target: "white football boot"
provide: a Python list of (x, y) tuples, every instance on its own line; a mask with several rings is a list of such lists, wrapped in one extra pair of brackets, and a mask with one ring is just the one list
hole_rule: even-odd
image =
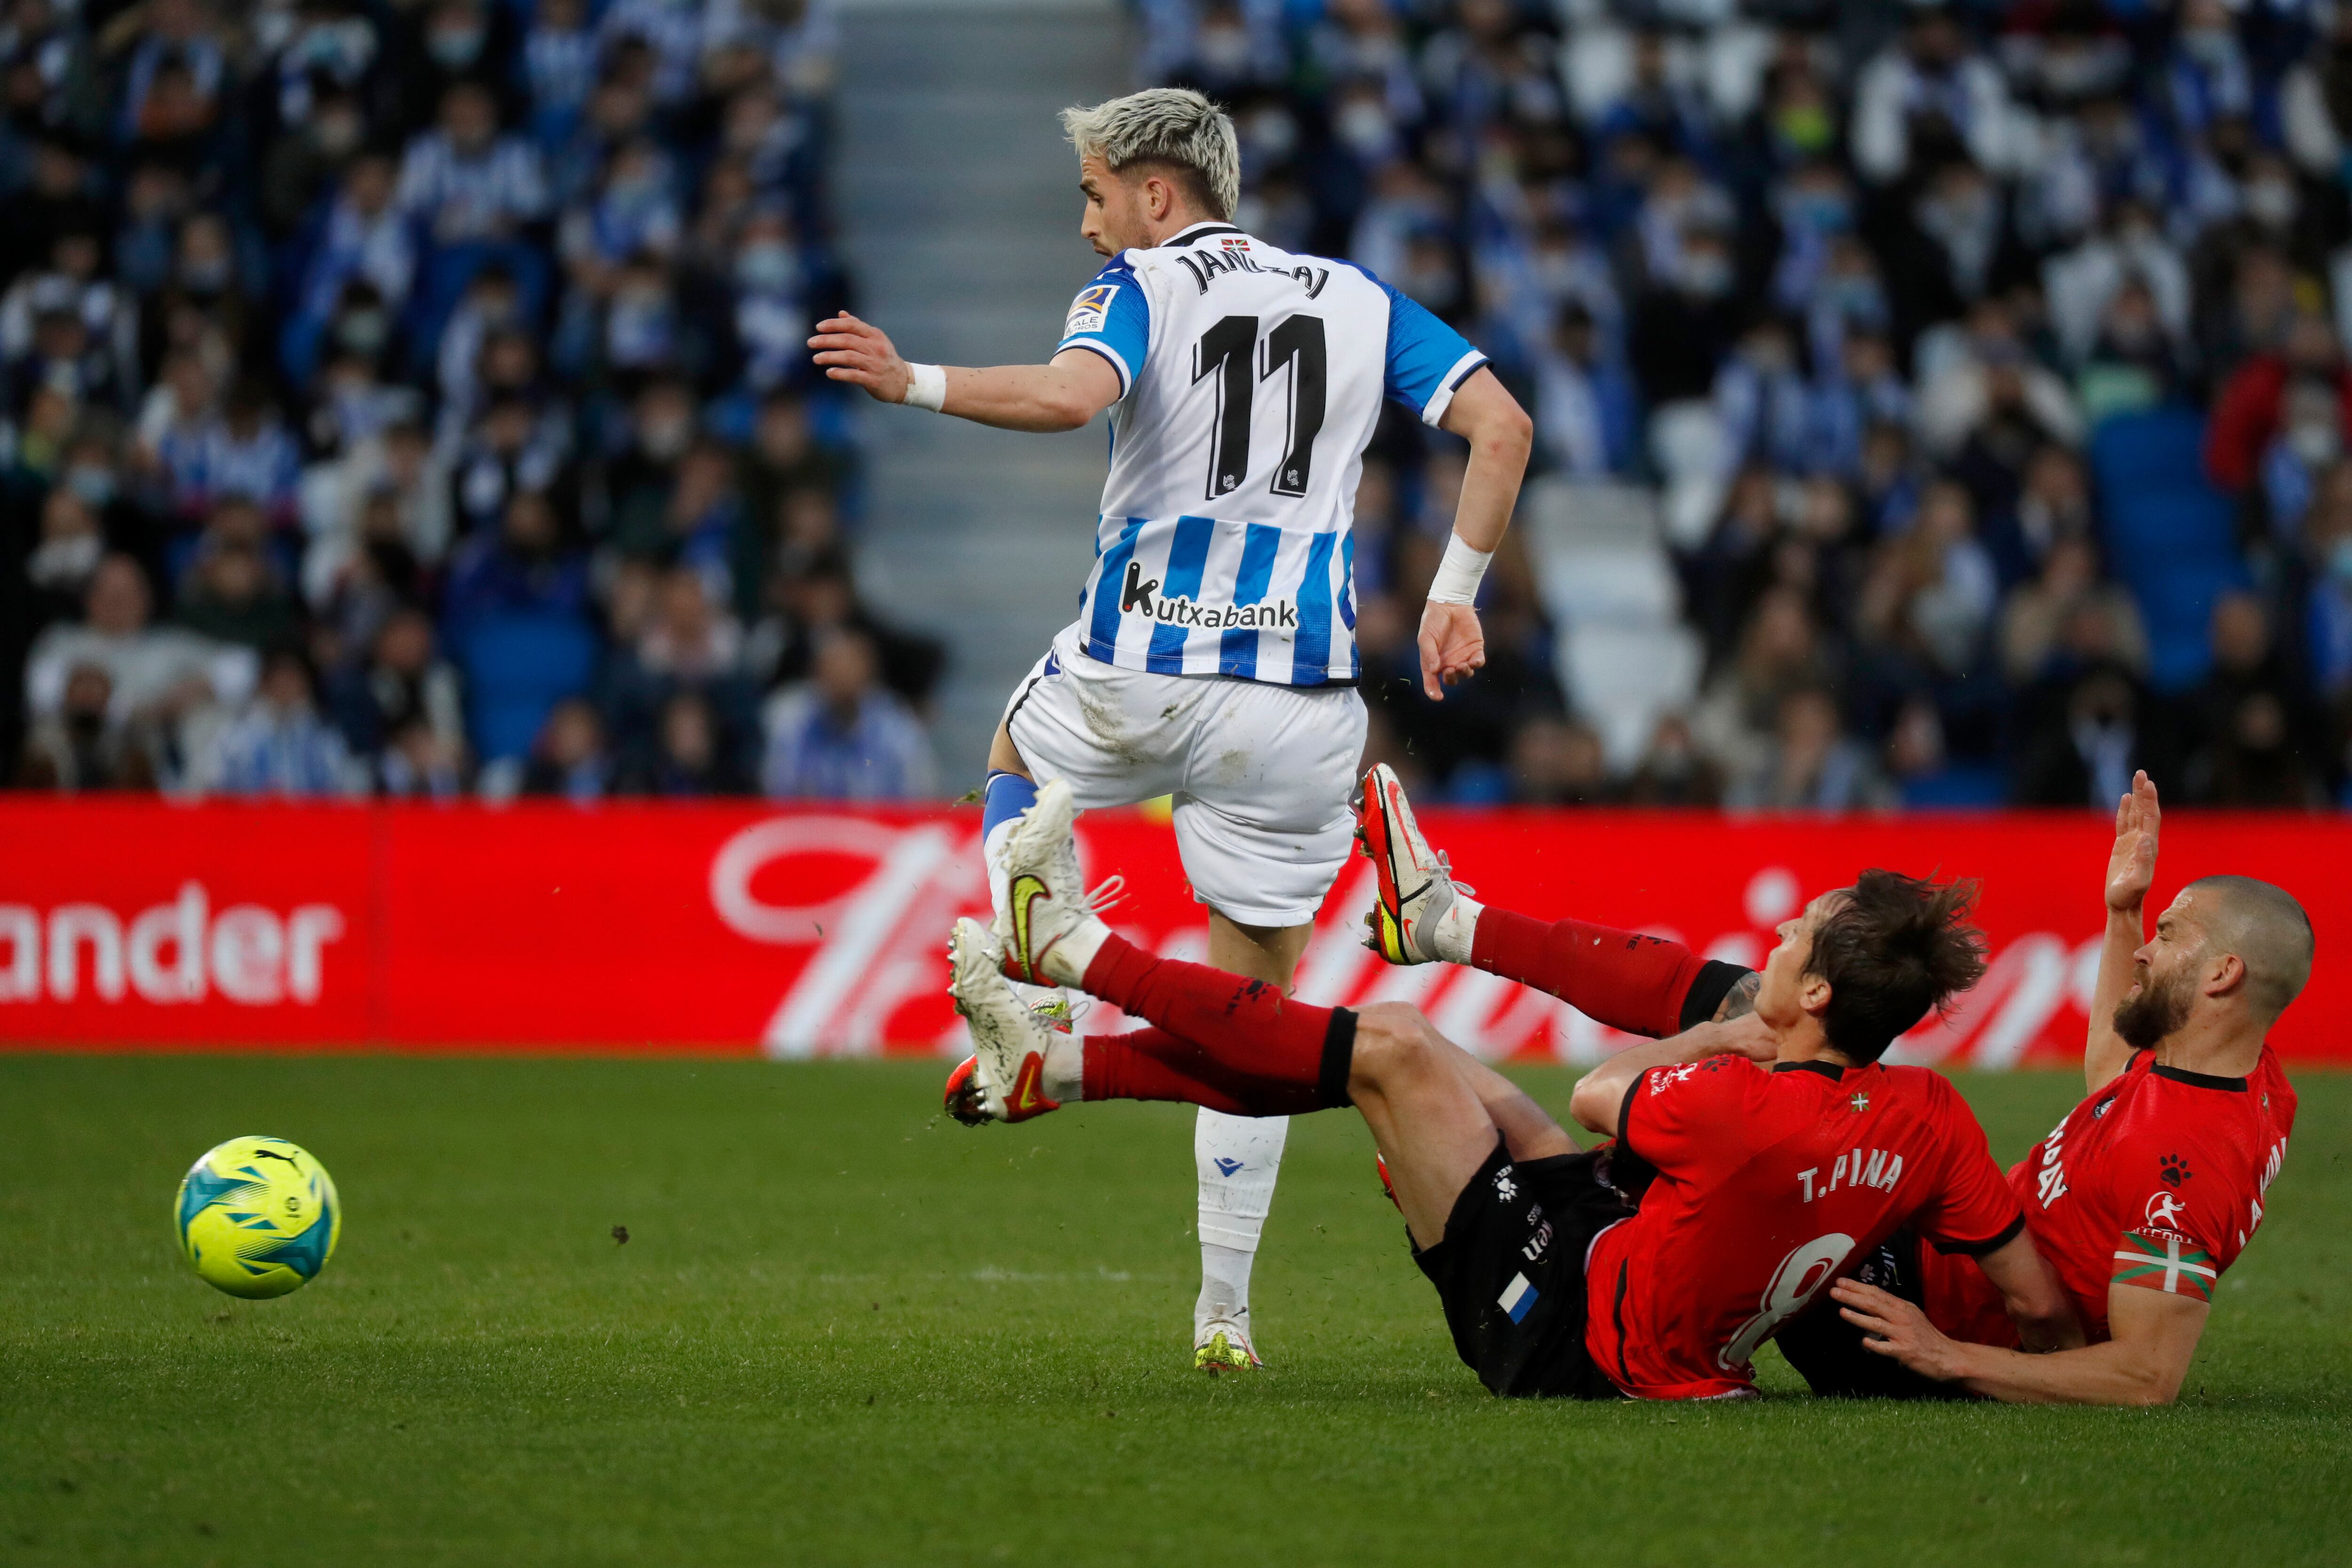
[(1003, 851), (1010, 895), (994, 933), (1003, 949), (1003, 973), (1011, 979), (1038, 985), (1082, 986), (1086, 970), (1109, 931), (1096, 911), (1097, 904), (1116, 884), (1108, 880), (1091, 899), (1083, 889), (1074, 830), (1076, 811), (1067, 781), (1056, 779), (1041, 787), (1036, 799), (1016, 822)]
[(1207, 1321), (1197, 1331), (1194, 1358), (1195, 1369), (1212, 1374), (1255, 1369), (1264, 1365), (1250, 1342), (1246, 1326), (1246, 1309), (1236, 1318), (1222, 1318)]
[(1015, 994), (1001, 971), (1002, 952), (986, 928), (968, 918), (957, 921), (950, 944), (952, 976), (950, 991), (959, 1013), (968, 1019), (976, 1053), (950, 1073), (943, 1098), (947, 1110), (970, 1125), (987, 1121), (1018, 1122), (1059, 1109), (1059, 1102), (1043, 1093), (1041, 1080), (1052, 1036)]
[(1370, 931), (1365, 944), (1391, 964), (1419, 964), (1444, 957), (1430, 939), (1460, 894), (1473, 890), (1454, 881), (1445, 855), (1432, 850), (1418, 827), (1400, 781), (1389, 766), (1378, 763), (1363, 774), (1357, 811), (1357, 838), (1377, 872), (1377, 902), (1365, 918)]

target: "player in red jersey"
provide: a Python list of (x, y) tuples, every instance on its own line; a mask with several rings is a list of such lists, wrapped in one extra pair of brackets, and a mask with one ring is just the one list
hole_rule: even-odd
[[(2312, 933), (2300, 908), (2278, 888), (2240, 878), (2209, 878), (2187, 888), (2143, 946), (2143, 904), (2154, 870), (2160, 808), (2145, 773), (2120, 806), (2107, 882), (2109, 920), (2085, 1066), (2093, 1093), (2009, 1175), (2041, 1250), (2057, 1267), (2093, 1343), (2055, 1357), (2015, 1355), (2019, 1334), (1979, 1268), (1898, 1236), (1871, 1252), (1832, 1294), (1777, 1336), (1782, 1351), (1819, 1392), (1905, 1396), (1973, 1392), (2006, 1398), (2151, 1403), (2174, 1396), (2201, 1331), (2214, 1283), (2260, 1223), (2262, 1195), (2283, 1162), (2295, 1097), (2262, 1037), (2309, 975)], [(1475, 903), (1422, 838), (1393, 776), (1378, 768), (1365, 777), (1362, 837), (1382, 876), (1370, 944), (1392, 963), (1463, 962), (1549, 991), (1612, 1026), (1653, 1037), (1747, 1008), (1759, 979), (1753, 972), (1701, 960), (1680, 944), (1577, 921), (1546, 922)]]
[[(974, 921), (957, 925), (953, 994), (972, 1025), (983, 1103), (995, 1119), (1016, 1121), (1054, 1110), (1063, 1098), (1177, 1100), (1254, 1116), (1356, 1106), (1384, 1155), (1420, 1266), (1435, 1286), (1460, 1356), (1498, 1394), (1692, 1398), (1751, 1392), (1750, 1354), (1850, 1263), (1904, 1226), (1975, 1257), (2037, 1339), (2062, 1343), (2080, 1332), (1965, 1104), (1937, 1074), (1876, 1063), (1891, 1040), (1982, 972), (1981, 938), (1965, 924), (1966, 891), (1877, 870), (1816, 900), (1783, 931), (1758, 985), (1754, 1013), (1626, 1052), (1580, 1082), (1570, 1103), (1575, 1119), (1618, 1140), (1608, 1154), (1582, 1152), (1525, 1093), (1441, 1037), (1416, 1008), (1388, 1003), (1355, 1011), (1308, 1006), (1258, 981), (1152, 955), (1114, 934), (1079, 890), (1069, 791), (1056, 782), (1043, 790), (1007, 843), (1013, 935), (1004, 950)], [(1085, 988), (1154, 1026), (1115, 1038), (1052, 1036), (1013, 997), (1005, 975)], [(1612, 1181), (1636, 1167), (1649, 1179), (1637, 1208)]]
[(2092, 1342), (2059, 1356), (2019, 1355), (1990, 1281), (1967, 1264), (1923, 1258), (1919, 1302), (1852, 1280), (1835, 1288), (1843, 1316), (1870, 1337), (1864, 1344), (1924, 1377), (2005, 1401), (2163, 1404), (2176, 1397), (2208, 1320), (2216, 1285), (2260, 1226), (2266, 1190), (2282, 1167), (2295, 1115), (2296, 1098), (2264, 1036), (2310, 976), (2315, 940), (2306, 914), (2283, 889), (2250, 879), (2217, 875), (2189, 883), (2146, 935), (2143, 907), (2154, 876), (2160, 816), (2158, 792), (2143, 772), (2120, 805), (2105, 891), (2108, 917), (2084, 1062), (2090, 1094), (2009, 1173), (2038, 1244), (2057, 1268)]

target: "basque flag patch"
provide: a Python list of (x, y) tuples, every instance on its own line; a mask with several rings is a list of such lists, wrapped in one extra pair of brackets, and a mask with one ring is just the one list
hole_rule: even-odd
[(1516, 1274), (1498, 1298), (1498, 1303), (1514, 1324), (1521, 1323), (1540, 1294), (1521, 1273)]

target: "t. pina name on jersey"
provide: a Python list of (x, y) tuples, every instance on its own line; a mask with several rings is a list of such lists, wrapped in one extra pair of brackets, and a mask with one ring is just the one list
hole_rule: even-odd
[(1849, 1153), (1837, 1156), (1828, 1183), (1819, 1183), (1820, 1168), (1814, 1167), (1797, 1173), (1802, 1187), (1802, 1200), (1809, 1203), (1845, 1186), (1866, 1186), (1891, 1193), (1903, 1170), (1902, 1154), (1876, 1149), (1865, 1150), (1857, 1147)]
[(1184, 596), (1157, 596), (1160, 580), (1143, 578), (1139, 563), (1129, 562), (1119, 605), (1123, 613), (1139, 613), (1145, 617), (1163, 624), (1205, 629), (1240, 628), (1296, 630), (1298, 623), (1295, 600), (1273, 599), (1249, 605), (1208, 605)]
[(1176, 258), (1194, 279), (1201, 293), (1205, 294), (1212, 281), (1223, 274), (1243, 272), (1293, 276), (1304, 286), (1310, 300), (1319, 297), (1330, 276), (1329, 268), (1301, 265), (1292, 268), (1269, 268), (1259, 265), (1245, 248), (1227, 248), (1177, 254)]

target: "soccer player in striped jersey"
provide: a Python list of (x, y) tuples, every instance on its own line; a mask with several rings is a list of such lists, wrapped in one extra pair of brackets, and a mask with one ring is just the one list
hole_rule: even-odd
[[(1423, 689), (1433, 700), (1486, 662), (1474, 595), (1512, 513), (1531, 441), (1531, 422), (1467, 342), (1410, 299), (1349, 262), (1285, 251), (1234, 226), (1240, 167), (1232, 121), (1197, 92), (1147, 90), (1063, 116), (1080, 161), (1081, 234), (1108, 262), (1074, 300), (1050, 363), (972, 369), (907, 363), (879, 329), (845, 314), (820, 323), (811, 343), (828, 375), (876, 396), (1013, 430), (1068, 431), (1108, 409), (1113, 447), (1080, 611), (1012, 696), (990, 756), (982, 834), (1000, 938), (1019, 952), (1025, 905), (1003, 871), (1003, 839), (1045, 782), (1066, 779), (1083, 808), (1173, 797), (1173, 827), (1188, 879), (1208, 910), (1210, 962), (1286, 991), (1319, 908), (1349, 853), (1351, 784), (1366, 732), (1355, 625), (1352, 506), (1363, 455), (1387, 400), (1471, 445), (1452, 536), (1423, 610), (1418, 638)], [(1195, 1364), (1212, 1371), (1256, 1365), (1248, 1310), (1249, 1269), (1270, 1202), (1286, 1124), (1202, 1113), (1195, 1138), (1203, 1284), (1195, 1312)], [(1021, 1120), (1078, 1090), (1073, 1082), (998, 1083), (979, 1057), (950, 1076), (948, 1106), (964, 1121)], [(1033, 971), (1029, 1003), (1067, 1026), (1068, 1002)]]
[[(1851, 1278), (1778, 1335), (1784, 1354), (1819, 1392), (1907, 1397), (1969, 1393), (2019, 1402), (2165, 1403), (2176, 1396), (2206, 1323), (2215, 1285), (2257, 1229), (2292, 1131), (2297, 1100), (2264, 1036), (2309, 976), (2314, 936), (2305, 912), (2282, 889), (2246, 878), (2208, 877), (2188, 885), (2147, 934), (2143, 908), (2154, 874), (2160, 813), (2157, 789), (2143, 772), (2120, 805), (2105, 887), (2108, 919), (2084, 1061), (2091, 1093), (2007, 1175), (2040, 1250), (2056, 1268), (2089, 1342), (2054, 1354), (2020, 1354), (2018, 1331), (1980, 1266), (1899, 1235), (1857, 1260)], [(1392, 963), (1443, 960), (1473, 965), (1553, 994), (1609, 1026), (1643, 1036), (1668, 1037), (1701, 1019), (1738, 1016), (1754, 1005), (1758, 974), (1698, 957), (1679, 943), (1578, 921), (1543, 921), (1472, 900), (1423, 837), (1392, 773), (1375, 768), (1365, 779), (1360, 831), (1381, 877), (1370, 944)]]

